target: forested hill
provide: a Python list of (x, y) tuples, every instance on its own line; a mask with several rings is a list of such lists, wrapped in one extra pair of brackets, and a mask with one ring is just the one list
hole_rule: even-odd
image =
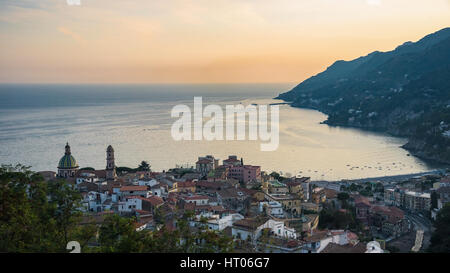
[(417, 42), (407, 42), (392, 51), (386, 52), (374, 52), (366, 56), (350, 61), (337, 61), (323, 72), (304, 81), (288, 92), (280, 94), (278, 98), (292, 102), (292, 106), (317, 109), (329, 115), (327, 123), (331, 125), (337, 125), (357, 127), (387, 132), (393, 135), (408, 137), (409, 142), (404, 146), (414, 154), (421, 157), (446, 163), (450, 163), (450, 28), (445, 28), (435, 33), (428, 35)]

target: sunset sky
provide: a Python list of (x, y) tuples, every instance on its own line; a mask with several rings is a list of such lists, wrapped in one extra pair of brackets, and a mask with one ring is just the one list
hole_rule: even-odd
[(213, 82), (227, 83), (238, 82), (298, 82), (321, 71), (338, 59), (349, 60), (376, 50), (387, 51), (406, 41), (415, 41), (430, 33), (450, 26), (450, 0), (204, 0), (81, 0), (81, 6), (69, 6), (66, 0), (0, 0), (0, 82), (41, 83), (188, 83)]

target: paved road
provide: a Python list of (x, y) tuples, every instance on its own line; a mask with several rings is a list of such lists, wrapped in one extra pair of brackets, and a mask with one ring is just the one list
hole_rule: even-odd
[(416, 214), (407, 213), (405, 216), (413, 225), (414, 230), (419, 231), (419, 230), (423, 230), (423, 245), (422, 249), (428, 247), (431, 236), (432, 228), (432, 224), (430, 220), (424, 217), (420, 216)]

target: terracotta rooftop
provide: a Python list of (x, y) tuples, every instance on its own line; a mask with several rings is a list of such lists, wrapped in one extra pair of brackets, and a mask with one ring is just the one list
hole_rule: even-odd
[(326, 194), (327, 199), (332, 199), (337, 198), (338, 193), (337, 191), (332, 189), (324, 188), (325, 196)]
[(195, 163), (198, 164), (212, 164), (214, 163), (213, 160), (205, 159), (200, 159)]
[(187, 196), (182, 199), (189, 200), (201, 200), (208, 199), (209, 201), (209, 197), (207, 196), (197, 195), (193, 195), (195, 196)]
[(238, 228), (242, 228), (253, 231), (257, 229), (260, 226), (268, 221), (270, 219), (267, 217), (257, 217), (253, 218), (246, 218), (237, 221), (232, 225)]
[(195, 182), (191, 181), (187, 181), (183, 182), (177, 182), (177, 188), (186, 187), (193, 187), (197, 184)]
[(340, 245), (333, 243), (329, 243), (322, 251), (321, 253), (365, 253), (366, 249), (366, 245), (363, 243), (357, 243), (356, 245), (348, 244), (344, 245)]
[(362, 205), (371, 206), (369, 199), (363, 196), (362, 196), (359, 195), (354, 198), (355, 205), (359, 204)]
[(147, 186), (122, 186), (120, 190), (122, 191), (120, 192), (129, 191), (147, 191)]

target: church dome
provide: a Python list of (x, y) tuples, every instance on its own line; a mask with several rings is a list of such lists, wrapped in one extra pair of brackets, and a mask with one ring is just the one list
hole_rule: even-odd
[(77, 168), (78, 167), (77, 163), (75, 159), (72, 155), (68, 154), (65, 154), (60, 160), (58, 166), (58, 168), (65, 169)]
[(68, 143), (67, 143), (65, 147), (65, 154), (60, 160), (58, 166), (59, 169), (66, 169), (79, 168), (75, 159), (71, 154), (70, 147)]

